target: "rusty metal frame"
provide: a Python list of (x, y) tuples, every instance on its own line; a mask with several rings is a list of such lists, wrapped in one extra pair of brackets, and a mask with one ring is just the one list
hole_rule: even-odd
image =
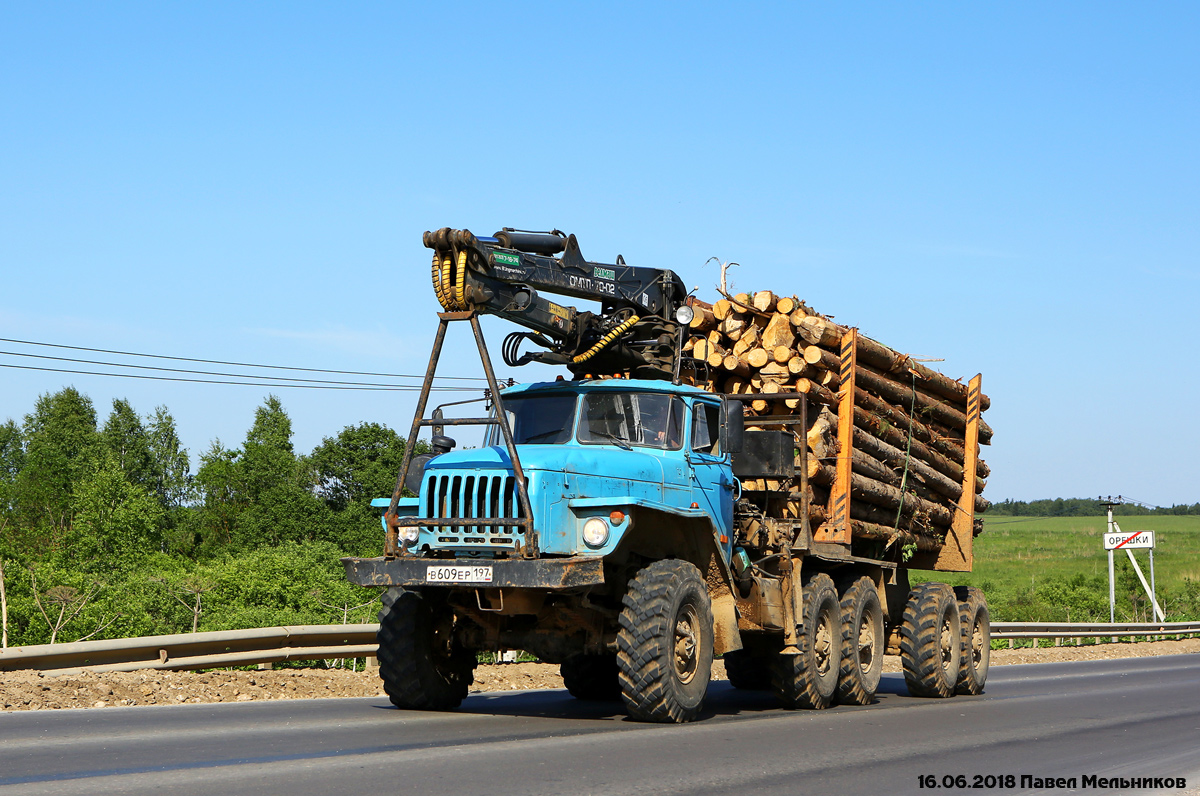
[(950, 530), (937, 558), (935, 569), (939, 571), (971, 571), (973, 566), (974, 510), (975, 506), (977, 467), (979, 451), (978, 441), (981, 410), (981, 374), (977, 374), (968, 384), (965, 440), (962, 491)]
[[(525, 543), (521, 550), (523, 557), (533, 559), (539, 556), (538, 536), (534, 523), (526, 480), (512, 434), (477, 313), (470, 310), (438, 313), (439, 324), (397, 480), (389, 506), (384, 515), (387, 530), (385, 540), (385, 557), (392, 558), (408, 554), (406, 548), (399, 544), (398, 532), (401, 527), (426, 526), (460, 527), (474, 525), (516, 526), (523, 530)], [(513, 469), (516, 491), (524, 517), (500, 518), (445, 518), (397, 517), (397, 510), (421, 428), (436, 425), (480, 425), (494, 424), (500, 427)], [(497, 416), (485, 418), (425, 419), (424, 415), (449, 323), (457, 321), (470, 321)]]
[(814, 533), (814, 541), (832, 543), (849, 544), (851, 540), (850, 513), (854, 420), (855, 379), (857, 368), (857, 329), (851, 328), (842, 336), (840, 358), (840, 394), (838, 416), (838, 437), (839, 447), (836, 471), (830, 499), (830, 520)]

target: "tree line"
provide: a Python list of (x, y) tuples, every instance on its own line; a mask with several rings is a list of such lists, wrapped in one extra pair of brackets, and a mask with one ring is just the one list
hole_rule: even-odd
[(0, 428), (0, 602), (5, 646), (279, 625), (367, 621), (374, 614), (376, 593), (347, 583), (339, 559), (347, 555), (379, 555), (383, 533), (370, 499), (391, 494), (406, 444), (391, 428), (370, 421), (347, 427), (305, 455), (293, 450), (291, 421), (278, 397), (271, 395), (258, 407), (241, 446), (228, 448), (217, 439), (201, 456), (195, 473), (166, 406), (142, 416), (126, 400), (116, 399), (102, 424), (90, 398), (71, 387), (42, 395), (21, 423), (9, 418)]
[[(1106, 516), (1107, 509), (1098, 498), (1055, 498), (1030, 501), (1015, 501), (1010, 499), (995, 503), (987, 510), (987, 516), (1028, 516), (1032, 517), (1083, 516)], [(1122, 503), (1113, 508), (1114, 515), (1126, 516), (1167, 515), (1200, 515), (1200, 503), (1188, 504), (1178, 504), (1167, 507), (1150, 507), (1135, 503)]]

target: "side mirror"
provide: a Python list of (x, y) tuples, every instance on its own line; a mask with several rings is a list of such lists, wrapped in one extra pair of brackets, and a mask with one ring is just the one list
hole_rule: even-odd
[(735, 454), (741, 452), (743, 447), (744, 429), (744, 402), (733, 399), (725, 399), (723, 403), (723, 420), (720, 437), (721, 449), (724, 453)]

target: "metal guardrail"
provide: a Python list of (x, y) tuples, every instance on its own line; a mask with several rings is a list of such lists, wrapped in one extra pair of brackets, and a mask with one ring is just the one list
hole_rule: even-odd
[(1044, 638), (1134, 636), (1155, 636), (1200, 634), (1200, 622), (1130, 623), (992, 622), (991, 626), (993, 639), (1022, 638)]
[[(0, 651), (0, 671), (34, 669), (60, 674), (71, 674), (86, 670), (99, 672), (149, 669), (182, 670), (281, 662), (286, 660), (337, 659), (375, 656), (377, 624), (292, 626), (16, 647)], [(993, 640), (1139, 637), (1151, 638), (1200, 634), (1200, 622), (1138, 623), (1055, 623), (995, 622), (991, 624)]]
[(1142, 637), (1161, 639), (1162, 637), (1200, 634), (1200, 622), (1129, 623), (992, 622), (992, 640), (1002, 640), (1031, 639), (1097, 638)]
[(63, 644), (11, 647), (0, 652), (0, 670), (35, 669), (62, 674), (77, 673), (85, 669), (98, 672), (149, 669), (181, 670), (275, 662), (300, 659), (338, 659), (374, 656), (378, 647), (376, 640), (377, 624), (292, 626), (91, 641)]

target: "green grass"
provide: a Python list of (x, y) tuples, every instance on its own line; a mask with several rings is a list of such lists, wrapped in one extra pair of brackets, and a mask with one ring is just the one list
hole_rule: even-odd
[[(1102, 535), (1106, 529), (1106, 517), (1061, 517), (1053, 518), (997, 517), (985, 519), (985, 532), (975, 539), (975, 563), (973, 573), (912, 572), (912, 581), (940, 580), (955, 585), (973, 585), (985, 589), (996, 621), (1069, 621), (1092, 621), (1108, 621), (1107, 553), (1103, 548)], [(1152, 530), (1156, 532), (1155, 575), (1158, 598), (1169, 620), (1200, 619), (1200, 516), (1130, 516), (1116, 518), (1122, 531)], [(1145, 597), (1124, 551), (1117, 551), (1117, 620), (1150, 620)], [(1150, 576), (1147, 550), (1133, 552), (1148, 581)]]

